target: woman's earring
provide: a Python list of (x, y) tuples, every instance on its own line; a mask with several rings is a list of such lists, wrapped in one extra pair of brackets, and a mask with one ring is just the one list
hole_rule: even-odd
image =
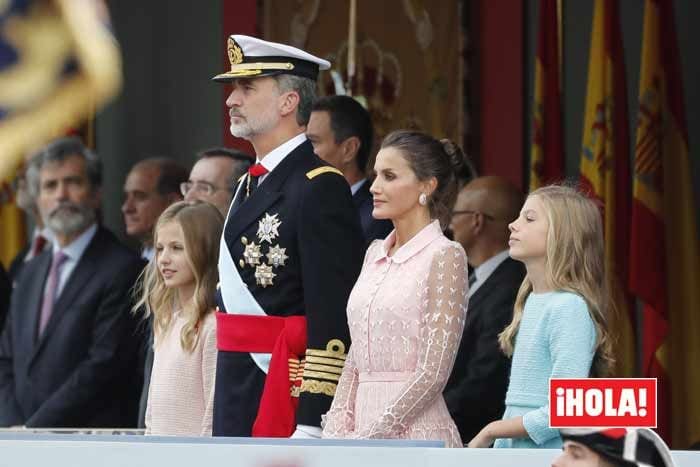
[(427, 205), (427, 196), (425, 193), (421, 193), (418, 200), (420, 205), (424, 206)]

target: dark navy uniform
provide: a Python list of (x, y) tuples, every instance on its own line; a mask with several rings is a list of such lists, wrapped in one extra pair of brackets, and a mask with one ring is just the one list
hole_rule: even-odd
[[(307, 326), (306, 366), (301, 360), (303, 370), (296, 421), (299, 425), (319, 426), (321, 417), (329, 408), (346, 353), (350, 345), (346, 314), (347, 300), (361, 269), (363, 257), (363, 237), (357, 213), (352, 202), (350, 190), (340, 172), (326, 165), (314, 154), (311, 143), (306, 140), (286, 156), (245, 199), (249, 174), (240, 179), (224, 233), (225, 247), (238, 273), (257, 303), (268, 316), (306, 316)], [(220, 350), (217, 362), (214, 415), (214, 434), (221, 436), (249, 436), (257, 414), (266, 375), (252, 358), (250, 353)], [(220, 290), (218, 295), (220, 310), (225, 310)], [(328, 365), (308, 364), (308, 360), (328, 363)], [(235, 271), (219, 270), (221, 276)]]

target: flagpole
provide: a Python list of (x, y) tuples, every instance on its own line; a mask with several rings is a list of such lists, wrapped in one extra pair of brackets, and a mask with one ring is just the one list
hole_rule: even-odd
[(347, 95), (352, 96), (352, 86), (354, 79), (356, 61), (355, 63), (356, 45), (356, 27), (357, 5), (356, 0), (350, 0), (349, 18), (349, 22), (347, 62), (347, 86), (346, 84)]

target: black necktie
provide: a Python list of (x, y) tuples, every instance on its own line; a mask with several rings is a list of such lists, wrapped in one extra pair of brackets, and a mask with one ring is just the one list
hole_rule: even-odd
[(475, 273), (475, 271), (473, 271), (469, 274), (468, 279), (468, 284), (470, 288), (473, 286), (477, 279)]

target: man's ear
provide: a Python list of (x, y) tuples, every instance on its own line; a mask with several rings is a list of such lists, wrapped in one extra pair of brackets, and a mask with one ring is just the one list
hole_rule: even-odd
[(477, 215), (470, 216), (472, 217), (473, 231), (475, 236), (476, 236), (482, 233), (484, 229), (485, 225), (483, 214), (479, 213), (475, 214)]
[(358, 137), (352, 136), (341, 142), (342, 160), (343, 165), (347, 165), (354, 161), (360, 148), (361, 143)]
[(299, 104), (300, 98), (298, 92), (290, 91), (280, 96), (280, 100), (279, 109), (281, 116), (286, 116), (293, 112), (296, 112)]

